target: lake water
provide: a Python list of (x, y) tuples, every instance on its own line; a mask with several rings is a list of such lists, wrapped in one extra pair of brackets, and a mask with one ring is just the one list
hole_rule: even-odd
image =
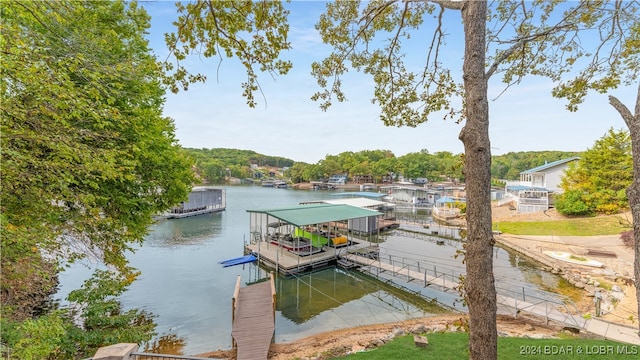
[[(231, 347), (231, 301), (237, 277), (241, 276), (243, 285), (264, 278), (267, 273), (255, 264), (249, 264), (224, 268), (218, 262), (243, 255), (244, 240), (248, 240), (249, 220), (247, 209), (278, 208), (312, 200), (329, 199), (332, 192), (266, 188), (254, 186), (226, 186), (227, 209), (223, 212), (181, 219), (164, 220), (154, 224), (142, 247), (128, 257), (131, 265), (141, 271), (140, 277), (121, 298), (124, 308), (140, 308), (154, 314), (158, 335), (155, 342), (162, 339), (163, 351), (187, 354), (194, 354)], [(397, 321), (440, 313), (444, 310), (421, 297), (414, 296), (359, 272), (332, 268), (308, 274), (276, 279), (277, 302), (276, 323), (276, 342), (286, 342), (324, 331), (367, 324)], [(444, 245), (439, 245), (430, 237), (395, 230), (380, 236), (381, 253), (433, 264), (440, 271), (462, 272), (464, 268), (460, 258), (455, 258), (456, 252), (462, 249), (462, 242), (447, 239)], [(543, 271), (502, 249), (496, 248), (494, 262), (497, 285), (506, 288), (553, 289), (558, 287), (560, 279)], [(89, 277), (95, 266), (86, 263), (74, 265), (60, 276), (61, 285), (56, 298), (62, 299)], [(417, 291), (444, 304), (462, 309), (455, 294), (410, 283), (403, 285), (413, 291)], [(400, 217), (414, 217), (423, 222), (429, 221), (427, 212), (407, 210)]]

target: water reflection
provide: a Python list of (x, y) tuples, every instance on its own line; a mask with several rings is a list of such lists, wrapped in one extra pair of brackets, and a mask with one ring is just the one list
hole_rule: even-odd
[(192, 245), (205, 242), (221, 234), (222, 230), (222, 213), (210, 213), (196, 216), (178, 219), (160, 220), (151, 227), (148, 235), (145, 239), (145, 246), (166, 247), (171, 246)]
[(166, 334), (168, 335), (163, 335), (145, 345), (144, 352), (160, 354), (183, 355), (183, 350), (187, 341), (183, 338), (181, 338), (174, 334)]
[(447, 311), (435, 303), (408, 294), (358, 272), (348, 271), (337, 268), (330, 268), (325, 270), (284, 278), (276, 278), (276, 290), (277, 294), (276, 309), (286, 318), (297, 324), (301, 324), (314, 318), (323, 312), (335, 309), (346, 303), (361, 300), (366, 296), (376, 299), (376, 306), (388, 307), (399, 313), (407, 314), (421, 311), (425, 313), (441, 313)]

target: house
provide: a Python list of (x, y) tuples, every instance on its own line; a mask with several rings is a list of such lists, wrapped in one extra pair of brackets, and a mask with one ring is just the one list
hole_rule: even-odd
[(344, 185), (347, 183), (348, 179), (347, 174), (334, 174), (329, 178), (328, 183), (330, 185)]
[(552, 205), (551, 194), (563, 191), (560, 187), (561, 179), (570, 163), (579, 160), (579, 157), (572, 157), (549, 163), (527, 170), (520, 172), (520, 181), (514, 182), (507, 182), (505, 194), (504, 198), (499, 202), (499, 206), (509, 203), (513, 203), (519, 213), (546, 211)]
[(375, 179), (373, 175), (371, 174), (366, 174), (364, 175), (355, 175), (353, 179), (357, 184), (368, 183), (374, 183)]

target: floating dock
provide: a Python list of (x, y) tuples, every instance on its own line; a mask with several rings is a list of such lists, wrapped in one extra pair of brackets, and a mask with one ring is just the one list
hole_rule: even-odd
[(370, 233), (372, 229), (377, 229), (378, 222), (383, 213), (374, 210), (343, 204), (314, 203), (270, 210), (247, 210), (250, 214), (251, 237), (249, 243), (245, 242), (245, 254), (253, 254), (258, 258), (258, 262), (283, 274), (292, 274), (304, 272), (336, 264), (340, 254), (371, 246), (369, 241), (354, 238), (353, 233)]
[(362, 252), (370, 254), (377, 254), (377, 247), (371, 245), (368, 241), (357, 242), (353, 242), (348, 246), (340, 247), (336, 248), (328, 246), (323, 247), (321, 252), (313, 253), (305, 256), (296, 254), (284, 248), (265, 241), (245, 245), (245, 252), (256, 254), (259, 262), (265, 266), (285, 275), (290, 275), (309, 271), (329, 266), (336, 265), (341, 256), (345, 255), (349, 252)]

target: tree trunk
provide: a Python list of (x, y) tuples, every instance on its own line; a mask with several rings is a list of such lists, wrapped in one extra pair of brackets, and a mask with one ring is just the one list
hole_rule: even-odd
[(609, 96), (609, 102), (619, 113), (624, 120), (629, 130), (632, 144), (633, 166), (633, 182), (627, 190), (627, 195), (632, 215), (634, 243), (634, 273), (638, 312), (640, 315), (640, 83), (638, 89), (635, 107), (635, 115), (621, 102), (613, 96)]
[(469, 310), (469, 343), (470, 359), (497, 359), (496, 293), (493, 269), (493, 244), (490, 189), (491, 177), (490, 171), (491, 163), (487, 85), (485, 70), (485, 40), (487, 5), (485, 1), (468, 1), (463, 8), (462, 14), (465, 34), (464, 81), (466, 112), (466, 123), (459, 136), (464, 145), (465, 150), (464, 173), (466, 181), (467, 213), (466, 276), (464, 283), (467, 303)]

